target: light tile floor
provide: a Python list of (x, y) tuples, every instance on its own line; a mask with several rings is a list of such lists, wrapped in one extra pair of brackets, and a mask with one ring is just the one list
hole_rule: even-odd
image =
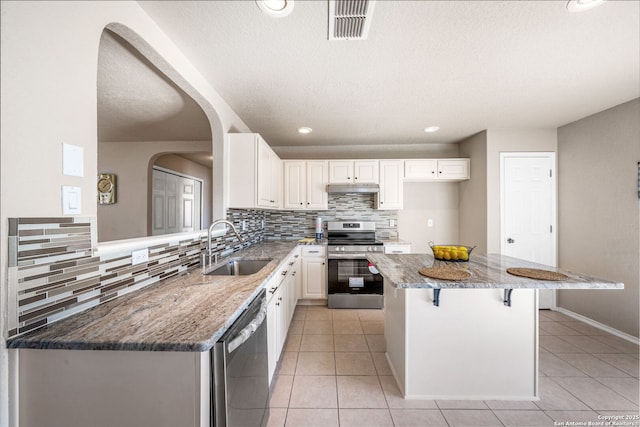
[(451, 426), (536, 426), (585, 425), (602, 422), (605, 426), (608, 417), (619, 425), (640, 426), (639, 419), (627, 419), (639, 415), (639, 346), (559, 313), (545, 310), (540, 310), (540, 401), (427, 401), (403, 400), (385, 358), (384, 315), (382, 310), (334, 310), (317, 306), (297, 306), (273, 386), (269, 423), (269, 427), (318, 427)]

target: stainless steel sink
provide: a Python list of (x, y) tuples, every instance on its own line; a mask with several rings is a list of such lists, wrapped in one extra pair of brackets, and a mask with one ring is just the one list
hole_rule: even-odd
[(270, 259), (239, 259), (230, 261), (219, 267), (204, 274), (206, 275), (227, 276), (239, 276), (250, 275), (258, 272), (272, 260)]

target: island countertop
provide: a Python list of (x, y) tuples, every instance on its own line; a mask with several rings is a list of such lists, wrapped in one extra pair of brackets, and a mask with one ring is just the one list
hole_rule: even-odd
[(272, 259), (259, 273), (245, 276), (205, 276), (198, 267), (173, 278), (165, 280), (34, 331), (9, 339), (6, 345), (11, 348), (94, 350), (171, 351), (188, 351), (197, 352), (208, 351), (266, 285), (284, 259), (298, 243), (294, 241), (269, 241), (252, 247), (220, 260), (219, 265), (235, 258)]
[[(373, 263), (380, 272), (395, 288), (460, 289), (489, 289), (493, 288), (506, 289), (624, 289), (624, 284), (556, 268), (498, 254), (481, 255), (473, 254), (468, 262), (451, 262), (435, 260), (432, 254), (402, 254), (396, 255), (374, 254), (367, 254), (368, 260)], [(472, 275), (467, 279), (456, 281), (446, 281), (423, 276), (417, 271), (424, 267), (444, 267), (468, 271)], [(537, 280), (517, 276), (507, 273), (506, 269), (516, 267), (549, 270), (567, 275), (568, 279), (560, 281)]]

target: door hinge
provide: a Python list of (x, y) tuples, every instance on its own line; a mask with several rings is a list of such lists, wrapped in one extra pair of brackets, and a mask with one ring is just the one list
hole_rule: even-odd
[(549, 175), (551, 179), (552, 175), (552, 169), (550, 169), (550, 175)]
[(554, 232), (553, 231), (552, 225), (550, 225), (550, 233)]

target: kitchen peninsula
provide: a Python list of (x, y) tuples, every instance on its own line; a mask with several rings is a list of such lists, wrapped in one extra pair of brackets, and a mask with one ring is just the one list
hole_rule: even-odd
[[(561, 270), (501, 255), (472, 255), (469, 262), (447, 262), (435, 260), (432, 255), (422, 254), (388, 255), (367, 253), (367, 257), (384, 277), (385, 330), (387, 358), (399, 387), (406, 399), (538, 400), (538, 289), (624, 289), (624, 284)], [(566, 275), (564, 279), (556, 281), (538, 280), (508, 274), (506, 269), (515, 267), (550, 270)], [(418, 270), (427, 267), (445, 267), (469, 273), (469, 277), (462, 280), (440, 280), (422, 276)]]

